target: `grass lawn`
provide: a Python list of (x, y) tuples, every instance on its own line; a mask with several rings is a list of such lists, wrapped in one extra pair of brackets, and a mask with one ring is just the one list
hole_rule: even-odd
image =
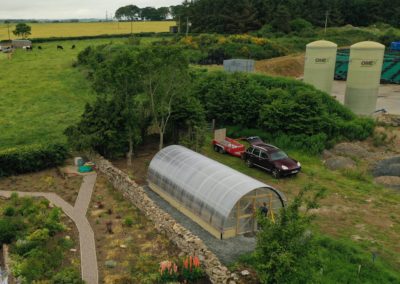
[[(89, 45), (108, 43), (112, 40), (113, 42), (124, 41), (124, 39), (97, 39), (91, 40), (55, 42), (41, 44), (42, 50), (37, 50), (37, 45), (32, 52), (17, 50), (10, 61), (0, 52), (0, 150), (16, 146), (50, 142), (65, 141), (63, 133), (64, 129), (80, 119), (85, 104), (95, 98), (90, 85), (83, 72), (78, 68), (71, 67), (78, 53)], [(57, 44), (63, 45), (65, 50), (61, 51), (56, 49)], [(70, 50), (73, 43), (78, 47), (74, 50)], [(150, 42), (150, 39), (142, 39), (143, 43)]]
[(203, 149), (203, 153), (209, 157), (257, 179), (278, 189), (285, 193), (290, 201), (303, 186), (310, 184), (327, 188), (327, 193), (321, 204), (321, 208), (316, 211), (317, 215), (315, 226), (316, 231), (347, 243), (354, 244), (362, 249), (366, 255), (375, 252), (399, 271), (400, 267), (400, 244), (399, 240), (400, 230), (400, 194), (394, 190), (390, 190), (374, 184), (366, 169), (365, 165), (360, 161), (357, 170), (342, 172), (336, 172), (326, 169), (319, 158), (298, 152), (292, 152), (288, 154), (302, 162), (303, 172), (296, 177), (276, 180), (269, 174), (256, 168), (248, 168), (242, 160), (228, 155), (222, 155), (213, 151), (208, 140)]
[[(90, 36), (108, 34), (127, 34), (131, 32), (131, 23), (127, 22), (96, 22), (92, 23), (28, 23), (32, 28), (32, 33), (31, 38), (65, 37)], [(150, 22), (132, 22), (132, 30), (134, 33), (147, 32), (168, 32), (170, 26), (174, 26), (176, 22), (170, 21), (154, 21)], [(6, 24), (0, 24), (0, 40), (8, 39), (8, 30)], [(10, 24), (10, 31), (15, 30), (15, 24)], [(15, 36), (11, 33), (11, 38), (15, 38)]]

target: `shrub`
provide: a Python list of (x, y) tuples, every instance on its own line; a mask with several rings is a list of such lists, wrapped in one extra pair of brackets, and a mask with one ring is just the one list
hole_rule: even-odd
[(77, 270), (72, 268), (66, 268), (56, 274), (52, 279), (52, 283), (57, 284), (82, 284), (85, 282), (83, 281), (82, 281), (80, 276)]
[(3, 215), (6, 216), (10, 217), (15, 215), (16, 211), (14, 207), (10, 206), (9, 206), (5, 208), (3, 212)]
[(198, 97), (204, 106), (208, 120), (216, 119), (218, 126), (236, 125), (242, 128), (239, 134), (232, 137), (238, 137), (249, 136), (244, 133), (246, 129), (254, 129), (260, 134), (253, 134), (275, 143), (280, 147), (303, 150), (309, 153), (320, 153), (325, 148), (340, 140), (346, 139), (351, 140), (363, 140), (372, 135), (375, 123), (372, 119), (357, 117), (352, 112), (326, 93), (320, 91), (309, 85), (291, 79), (270, 77), (259, 75), (236, 73), (232, 74), (220, 72), (210, 72), (205, 74), (197, 74), (198, 78), (193, 89), (194, 95)]
[(21, 224), (16, 224), (18, 223), (8, 220), (4, 219), (0, 219), (0, 245), (5, 244), (9, 244), (16, 239), (18, 232), (18, 230), (21, 226)]
[(133, 223), (133, 219), (129, 217), (126, 217), (124, 220), (124, 226), (131, 227), (132, 227)]
[(8, 149), (0, 151), (0, 177), (20, 174), (30, 172), (34, 172), (60, 165), (64, 162), (67, 157), (68, 152), (65, 146), (60, 144), (52, 144), (47, 146), (41, 145), (34, 145)]
[(300, 33), (306, 30), (309, 30), (313, 28), (313, 25), (309, 22), (308, 21), (301, 18), (297, 18), (289, 22), (291, 31), (298, 33)]

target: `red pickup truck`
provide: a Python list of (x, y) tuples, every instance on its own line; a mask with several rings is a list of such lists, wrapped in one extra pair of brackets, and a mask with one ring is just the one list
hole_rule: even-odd
[(237, 141), (237, 140), (227, 137), (226, 136), (226, 129), (215, 130), (215, 133), (212, 143), (215, 151), (221, 153), (221, 154), (226, 153), (240, 158), (245, 151), (245, 146)]

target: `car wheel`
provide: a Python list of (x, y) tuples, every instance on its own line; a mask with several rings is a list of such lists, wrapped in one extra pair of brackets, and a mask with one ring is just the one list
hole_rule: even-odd
[(253, 167), (253, 163), (249, 160), (251, 159), (247, 159), (246, 161), (246, 165), (250, 168), (252, 168)]
[(277, 179), (281, 176), (280, 175), (279, 171), (275, 168), (272, 172), (273, 177)]
[(221, 147), (217, 147), (220, 149), (218, 149), (220, 154), (224, 154), (225, 152), (225, 150)]
[(219, 152), (219, 147), (215, 145), (214, 146), (214, 150), (215, 152)]

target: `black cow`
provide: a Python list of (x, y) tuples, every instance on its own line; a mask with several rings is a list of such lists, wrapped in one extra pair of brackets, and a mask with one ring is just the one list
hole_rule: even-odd
[(63, 46), (59, 45), (57, 45), (57, 50), (63, 50), (64, 49)]
[(37, 49), (42, 50), (42, 47), (40, 46), (37, 47), (39, 48)]
[(71, 49), (75, 49), (77, 47), (74, 45), (72, 45)]
[(26, 51), (32, 51), (33, 47), (31, 46), (26, 46)]

